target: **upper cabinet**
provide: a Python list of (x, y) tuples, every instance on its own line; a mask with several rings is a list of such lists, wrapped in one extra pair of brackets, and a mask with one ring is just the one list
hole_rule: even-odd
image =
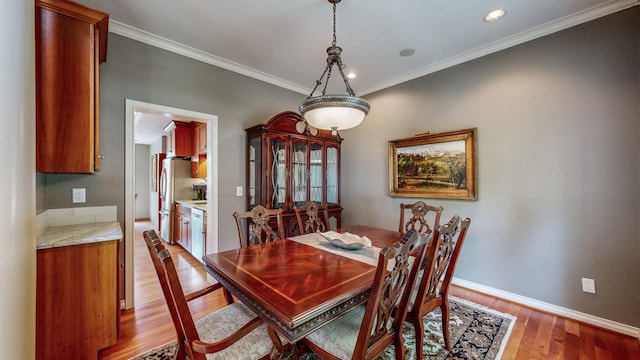
[(166, 155), (168, 158), (175, 157), (190, 157), (194, 154), (192, 153), (193, 147), (192, 143), (194, 130), (191, 122), (172, 121), (163, 129), (167, 133), (166, 144)]
[(192, 163), (192, 178), (206, 178), (207, 176), (207, 123), (201, 122), (191, 122), (194, 126), (193, 137), (193, 147), (191, 159)]
[(106, 55), (109, 15), (105, 13), (74, 2), (63, 0), (35, 0), (36, 90), (36, 171), (44, 173), (92, 173), (98, 170), (100, 165), (99, 142), (99, 64), (106, 61)]
[(197, 124), (195, 128), (194, 135), (194, 147), (193, 154), (195, 155), (202, 154), (206, 154), (207, 150), (207, 123), (195, 123)]
[(332, 136), (330, 131), (313, 129), (313, 133), (300, 122), (300, 114), (293, 112), (283, 112), (273, 117), (267, 123), (247, 128), (247, 205), (249, 209), (259, 204), (269, 208), (283, 208), (286, 236), (297, 235), (299, 231), (293, 207), (305, 205), (308, 200), (321, 204), (327, 204), (330, 218), (334, 218), (334, 225), (339, 227), (341, 222), (340, 189), (340, 152), (341, 138)]

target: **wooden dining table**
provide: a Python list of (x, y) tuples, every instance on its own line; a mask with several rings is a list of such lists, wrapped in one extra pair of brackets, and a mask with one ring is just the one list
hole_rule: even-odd
[[(257, 245), (210, 254), (203, 256), (206, 271), (261, 317), (269, 326), (271, 331), (275, 330), (291, 343), (295, 343), (313, 331), (357, 306), (367, 301), (374, 278), (377, 260), (380, 249), (399, 240), (403, 236), (400, 232), (359, 225), (340, 228), (337, 232), (347, 232), (369, 238), (373, 247), (360, 250), (340, 250), (328, 244), (319, 243), (312, 246), (303, 241), (318, 234), (309, 234)], [(354, 259), (359, 256), (363, 258), (374, 258), (369, 263)]]

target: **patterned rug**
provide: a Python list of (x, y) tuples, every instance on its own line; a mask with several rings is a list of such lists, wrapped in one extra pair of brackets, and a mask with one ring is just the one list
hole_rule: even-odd
[[(439, 309), (433, 311), (425, 316), (424, 358), (430, 360), (457, 359), (473, 359), (496, 360), (500, 358), (516, 319), (514, 316), (496, 311), (458, 298), (450, 297), (451, 314), (450, 321), (451, 340), (453, 347), (451, 353), (445, 349), (442, 334)], [(171, 359), (176, 345), (175, 341), (134, 357), (129, 360), (162, 360)], [(412, 325), (406, 322), (403, 331), (406, 349), (406, 359), (415, 359), (415, 333)], [(393, 344), (384, 353), (379, 356), (377, 360), (395, 360)], [(312, 353), (302, 355), (302, 360), (319, 360), (318, 356)]]

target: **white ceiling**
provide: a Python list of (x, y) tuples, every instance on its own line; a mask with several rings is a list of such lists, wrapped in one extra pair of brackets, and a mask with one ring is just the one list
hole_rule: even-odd
[[(470, 0), (457, 2), (440, 0), (344, 0), (337, 4), (337, 45), (343, 48), (342, 60), (346, 67), (345, 72), (354, 71), (358, 78), (349, 81), (357, 95), (364, 95), (600, 17), (639, 4), (639, 0)], [(311, 90), (326, 65), (326, 49), (332, 41), (332, 5), (326, 0), (239, 0), (227, 1), (193, 0), (178, 1), (172, 0), (75, 0), (110, 13), (110, 32), (141, 41), (279, 86), (303, 94), (301, 101)], [(484, 15), (497, 8), (504, 8), (508, 13), (502, 20), (492, 23), (483, 22)], [(344, 87), (335, 71), (329, 87), (332, 92), (344, 93)], [(413, 56), (401, 57), (398, 52), (406, 48), (416, 49)]]

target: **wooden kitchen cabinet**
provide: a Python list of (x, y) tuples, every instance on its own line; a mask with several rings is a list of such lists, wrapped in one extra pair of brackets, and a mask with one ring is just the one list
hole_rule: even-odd
[(100, 163), (99, 144), (99, 64), (106, 61), (108, 26), (109, 18), (108, 14), (74, 2), (63, 0), (35, 0), (36, 127), (36, 171), (43, 173), (93, 173), (99, 170)]
[(120, 267), (119, 256), (119, 240), (106, 241), (42, 249), (37, 249), (36, 330), (36, 359), (98, 359), (98, 350), (117, 343), (120, 305), (119, 282)]
[(194, 135), (194, 149), (193, 154), (195, 155), (202, 154), (206, 154), (207, 150), (207, 123), (195, 123), (197, 124), (195, 128)]
[(193, 143), (193, 135), (194, 131), (192, 123), (177, 121), (172, 121), (163, 129), (167, 135), (166, 138), (166, 155), (168, 158), (177, 157), (191, 157), (193, 148), (192, 141)]
[(176, 217), (177, 221), (176, 220), (174, 229), (175, 233), (175, 242), (183, 247), (187, 251), (191, 252), (191, 239), (192, 235), (191, 226), (191, 208), (180, 204), (176, 204), (174, 213)]
[(204, 179), (207, 178), (207, 154), (199, 154), (198, 157), (192, 157), (191, 160), (192, 161), (191, 166), (191, 178), (200, 178)]
[(340, 149), (342, 137), (331, 135), (331, 131), (304, 128), (300, 115), (294, 112), (283, 112), (272, 117), (267, 123), (254, 126), (246, 129), (247, 137), (247, 210), (259, 205), (269, 208), (282, 208), (286, 237), (294, 236), (300, 233), (293, 207), (305, 205), (310, 200), (320, 204), (327, 204), (330, 221), (335, 227), (341, 227), (340, 184)]
[(206, 178), (207, 176), (207, 123), (203, 123), (193, 122), (194, 126), (193, 137), (193, 147), (191, 159), (192, 163), (191, 174), (191, 178)]

